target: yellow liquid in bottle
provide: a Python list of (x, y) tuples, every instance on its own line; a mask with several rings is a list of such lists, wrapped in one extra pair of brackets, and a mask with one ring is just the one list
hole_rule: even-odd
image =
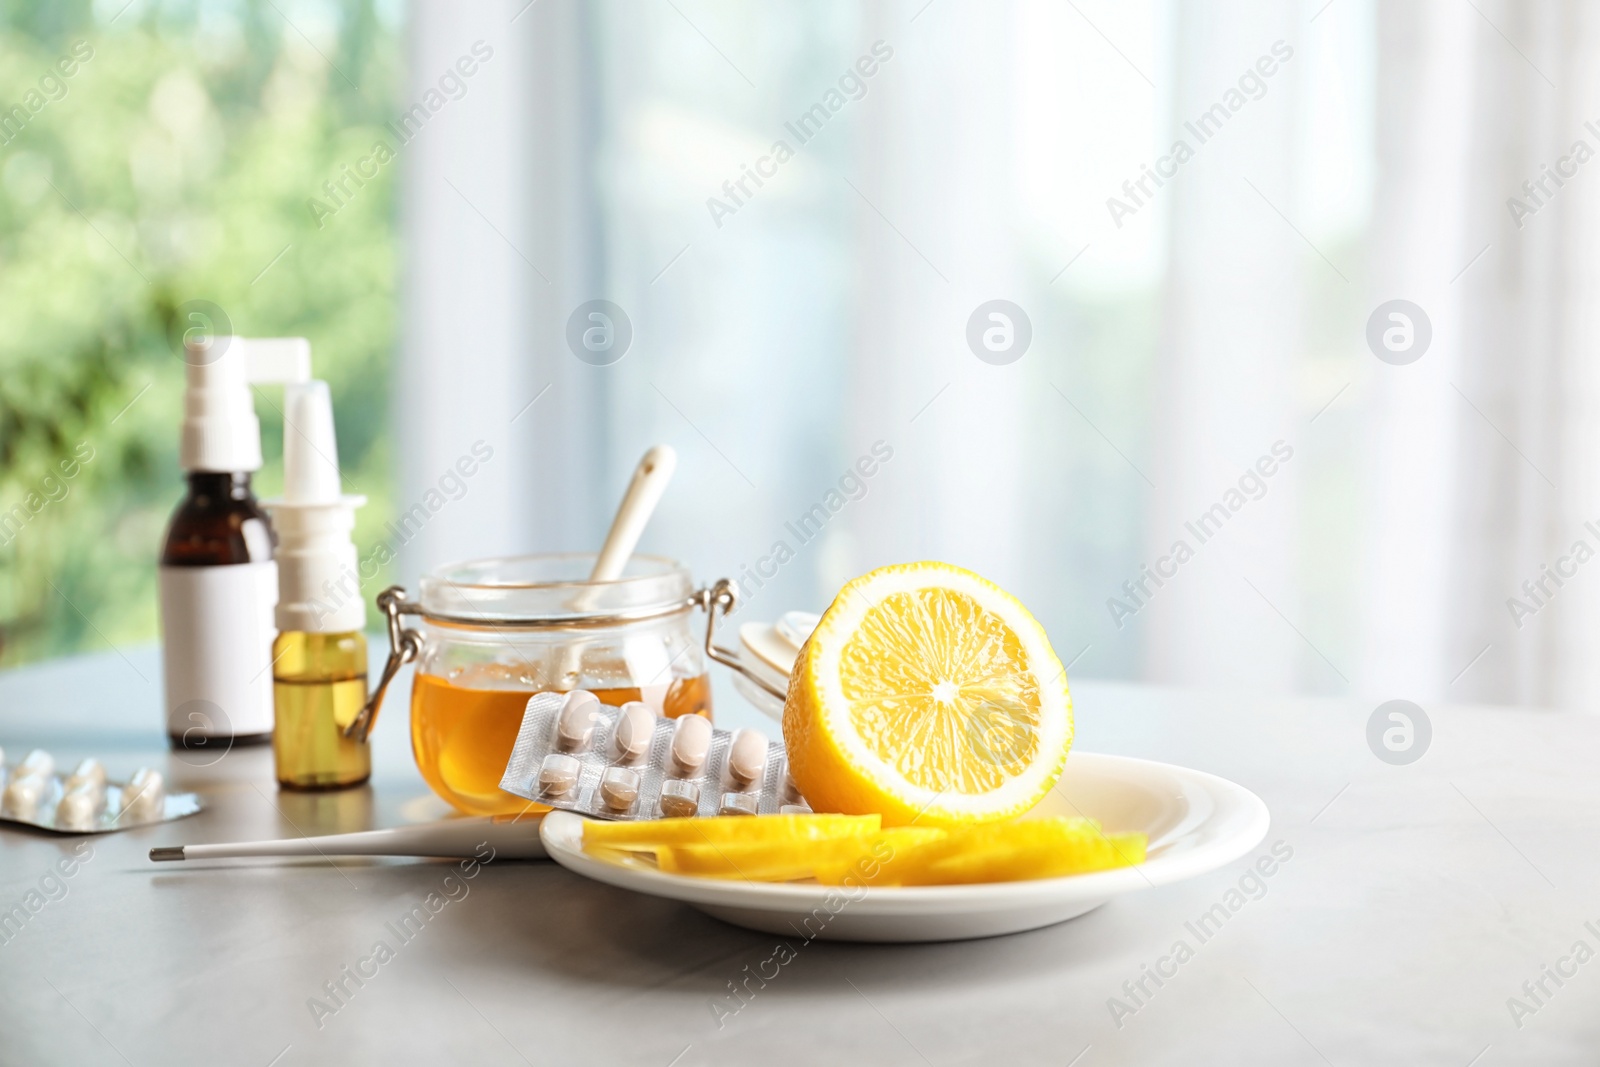
[(273, 739), (277, 778), (282, 788), (309, 790), (337, 789), (362, 784), (370, 776), (370, 746), (343, 736), (343, 729), (353, 722), (367, 699), (367, 650), (364, 636), (358, 632), (328, 634), (288, 632), (280, 634), (273, 645), (275, 720)]

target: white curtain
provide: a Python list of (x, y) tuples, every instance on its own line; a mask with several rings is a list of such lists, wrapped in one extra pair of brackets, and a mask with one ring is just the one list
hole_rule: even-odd
[[(401, 476), (401, 516), (421, 503), (429, 512), (421, 525), (408, 524), (400, 551), (406, 583), (444, 562), (532, 551), (594, 547), (611, 416), (604, 380), (566, 350), (562, 328), (567, 310), (597, 294), (605, 260), (593, 185), (594, 115), (592, 53), (584, 6), (519, 0), (469, 5), (420, 0), (410, 6), (407, 96), (396, 107), (397, 117), (418, 102), (440, 104), (439, 83), (466, 56), (478, 65), (460, 98), (448, 97), (398, 152), (403, 178), (402, 222), (405, 239), (405, 332), (396, 385), (395, 445)], [(440, 494), (439, 483), (479, 441), (493, 454), (465, 482), (465, 492)]]
[[(1303, 272), (1335, 272), (1297, 234), (1293, 219), (1302, 215), (1300, 144), (1294, 135), (1308, 51), (1295, 5), (1252, 5), (1219, 18), (1210, 5), (1184, 4), (1178, 10), (1172, 70), (1161, 72), (1174, 98), (1169, 137), (1195, 153), (1157, 193), (1170, 198), (1163, 326), (1153, 385), (1156, 397), (1155, 452), (1145, 557), (1152, 569), (1169, 554), (1167, 585), (1145, 584), (1144, 606), (1131, 593), (1120, 597), (1146, 619), (1146, 676), (1165, 682), (1288, 691), (1308, 673), (1326, 690), (1340, 680), (1308, 644), (1326, 638), (1296, 634), (1309, 630), (1294, 570), (1296, 487), (1308, 448), (1305, 419), (1296, 417), (1292, 383), (1302, 348)], [(1193, 551), (1193, 559), (1179, 564), (1180, 544)], [(1266, 456), (1271, 476), (1255, 468)]]
[[(531, 112), (522, 87), (529, 61), (521, 38), (507, 24), (513, 8), (502, 4), (460, 6), (420, 1), (410, 7), (407, 95), (394, 106), (397, 118), (415, 105), (439, 104), (407, 142), (397, 147), (402, 176), (402, 220), (405, 235), (404, 336), (396, 383), (395, 451), (401, 474), (400, 512), (422, 506), (398, 537), (403, 579), (415, 594), (415, 578), (441, 563), (514, 551), (526, 514), (529, 452), (512, 419), (535, 387), (523, 346), (530, 326), (525, 313), (530, 270), (517, 250), (526, 224), (522, 193), (528, 177), (516, 149)], [(472, 476), (459, 500), (442, 495), (438, 481), (481, 440), (491, 455)], [(459, 100), (443, 96), (437, 83), (464, 56), (479, 63)], [(475, 41), (489, 52), (483, 61), (471, 54)]]
[[(856, 133), (856, 159), (846, 175), (857, 255), (854, 345), (846, 424), (853, 440), (866, 444), (881, 438), (895, 447), (895, 459), (864, 507), (849, 516), (852, 546), (843, 577), (868, 567), (915, 558), (948, 558), (1016, 589), (1035, 580), (1024, 516), (1030, 486), (1029, 403), (1046, 377), (1038, 363), (1054, 356), (1045, 345), (1030, 346), (1034, 361), (997, 366), (981, 362), (966, 344), (967, 320), (977, 306), (993, 299), (1007, 299), (1036, 311), (1015, 226), (1015, 8), (954, 4), (913, 24), (905, 16), (916, 8), (885, 9), (866, 21), (864, 39), (888, 41), (895, 50)], [(967, 49), (989, 58), (984, 64), (955, 61)]]
[[(1583, 141), (1600, 153), (1597, 15), (1581, 3), (1335, 1), (1207, 4), (1184, 0), (737, 4), (700, 0), (654, 5), (515, 0), (465, 10), (425, 0), (412, 8), (414, 96), (479, 36), (498, 50), (483, 74), (404, 151), (409, 294), (396, 435), (409, 503), (478, 436), (496, 444), (492, 476), (434, 516), (407, 556), (412, 571), (451, 557), (592, 546), (636, 456), (658, 440), (677, 445), (684, 461), (644, 547), (686, 559), (701, 579), (763, 572), (748, 612), (823, 607), (843, 580), (879, 563), (934, 556), (972, 567), (1017, 592), (1043, 621), (1074, 673), (1233, 689), (1592, 707), (1600, 564), (1561, 562), (1581, 538), (1600, 554), (1595, 431), (1600, 384), (1589, 344), (1600, 162), (1586, 161), (1517, 226), (1505, 204)], [(725, 215), (707, 207), (878, 43), (894, 52), (813, 138)], [(592, 298), (616, 301), (632, 320), (633, 347), (611, 367), (580, 363), (562, 338), (572, 309)], [(1034, 333), (1025, 357), (1005, 367), (979, 361), (964, 339), (969, 316), (994, 298), (1022, 306)], [(1380, 361), (1365, 339), (1373, 310), (1397, 298), (1424, 309), (1431, 346), (1407, 366)], [(791, 524), (823, 502), (879, 440), (894, 452), (813, 538), (796, 538)], [(1122, 219), (1108, 205), (1180, 140), (1192, 153)], [(1187, 128), (1221, 104), (1229, 115), (1203, 138)], [(1539, 609), (1514, 621), (1509, 597)], [(1193, 558), (1161, 563), (1184, 540)], [(1555, 587), (1543, 564), (1572, 572)], [(1189, 529), (1210, 514), (1215, 537)], [(1545, 582), (1533, 606), (1522, 582)]]
[[(1435, 336), (1425, 357), (1409, 367), (1381, 367), (1373, 379), (1369, 466), (1373, 501), (1367, 535), (1362, 686), (1374, 695), (1595, 708), (1600, 667), (1590, 650), (1599, 634), (1600, 572), (1563, 558), (1579, 540), (1600, 551), (1600, 538), (1584, 526), (1595, 517), (1599, 412), (1592, 326), (1597, 284), (1594, 241), (1600, 192), (1588, 164), (1559, 187), (1550, 179), (1530, 196), (1522, 186), (1571, 155), (1578, 140), (1600, 153), (1600, 137), (1589, 128), (1600, 69), (1600, 13), (1581, 3), (1456, 5), (1442, 2), (1379, 8), (1380, 177), (1375, 220), (1372, 304), (1402, 295), (1425, 308)], [(1559, 584), (1545, 576), (1545, 566), (1576, 573)], [(1517, 219), (1511, 200), (1538, 210)], [(1507, 604), (1514, 598), (1536, 611), (1530, 615)]]

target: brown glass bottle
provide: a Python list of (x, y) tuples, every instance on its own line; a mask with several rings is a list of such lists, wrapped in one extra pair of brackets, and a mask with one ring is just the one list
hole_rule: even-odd
[[(267, 516), (252, 492), (250, 472), (188, 472), (187, 492), (173, 513), (160, 558), (161, 568), (207, 568), (271, 562), (277, 541)], [(271, 728), (234, 734), (226, 730), (226, 723), (208, 722), (203, 730), (178, 730), (169, 716), (169, 740), (174, 748), (206, 748), (271, 742)], [(202, 713), (202, 719), (223, 718)], [(271, 634), (266, 638), (270, 651)]]

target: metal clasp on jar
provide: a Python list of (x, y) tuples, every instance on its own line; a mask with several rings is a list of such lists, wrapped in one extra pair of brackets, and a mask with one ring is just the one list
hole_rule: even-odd
[[(508, 629), (585, 628), (616, 626), (669, 616), (698, 608), (708, 613), (703, 648), (708, 658), (743, 675), (747, 680), (781, 701), (788, 694), (745, 665), (737, 653), (714, 644), (714, 637), (719, 616), (726, 617), (737, 604), (737, 588), (726, 577), (675, 604), (617, 612), (530, 619), (496, 620), (492, 626)], [(424, 612), (420, 604), (409, 599), (404, 587), (396, 585), (384, 590), (376, 596), (376, 605), (385, 615), (391, 651), (375, 688), (362, 710), (344, 731), (345, 736), (365, 743), (381, 708), (387, 688), (403, 666), (419, 658), (423, 650), (423, 636), (416, 630), (402, 626), (401, 615), (417, 615), (434, 622), (482, 625), (482, 621)]]

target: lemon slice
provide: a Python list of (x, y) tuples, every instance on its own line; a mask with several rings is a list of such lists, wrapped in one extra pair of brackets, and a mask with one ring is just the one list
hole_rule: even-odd
[(874, 816), (811, 815), (782, 815), (670, 818), (624, 822), (586, 821), (583, 826), (583, 845), (586, 851), (592, 848), (651, 851), (657, 848), (684, 845), (790, 845), (798, 843), (872, 834), (880, 829), (880, 820)]
[(990, 883), (1064, 876), (1139, 864), (1146, 859), (1147, 837), (1141, 833), (1105, 834), (1099, 825), (1089, 820), (1058, 817), (1009, 823), (981, 825), (950, 833), (944, 838), (932, 841), (888, 859), (880, 872), (879, 881), (886, 884), (921, 885)]
[(812, 878), (831, 884), (867, 884), (878, 869), (901, 849), (943, 836), (944, 831), (935, 828), (903, 827), (860, 835), (783, 842), (763, 841), (665, 846), (655, 849), (660, 870), (671, 873), (752, 881), (784, 881)]
[(882, 815), (883, 825), (953, 826), (1009, 818), (1030, 809), (1059, 778), (1072, 742), (1072, 714), (1065, 673), (1043, 629), (1014, 597), (974, 573), (940, 562), (888, 566), (851, 581), (841, 591), (802, 650), (792, 674), (782, 723), (793, 779), (815, 811)]
[[(729, 880), (781, 882), (808, 879), (834, 886), (912, 886), (991, 883), (1058, 877), (1139, 864), (1145, 860), (1147, 840), (1143, 833), (1105, 833), (1098, 824), (1086, 819), (1054, 818), (980, 824), (953, 830), (915, 826), (895, 827), (868, 834), (821, 839), (779, 841), (762, 839), (769, 835), (750, 834), (751, 840), (725, 840), (718, 843), (663, 845), (653, 849), (658, 869), (668, 873)], [(585, 846), (588, 852), (624, 864), (643, 853)]]

